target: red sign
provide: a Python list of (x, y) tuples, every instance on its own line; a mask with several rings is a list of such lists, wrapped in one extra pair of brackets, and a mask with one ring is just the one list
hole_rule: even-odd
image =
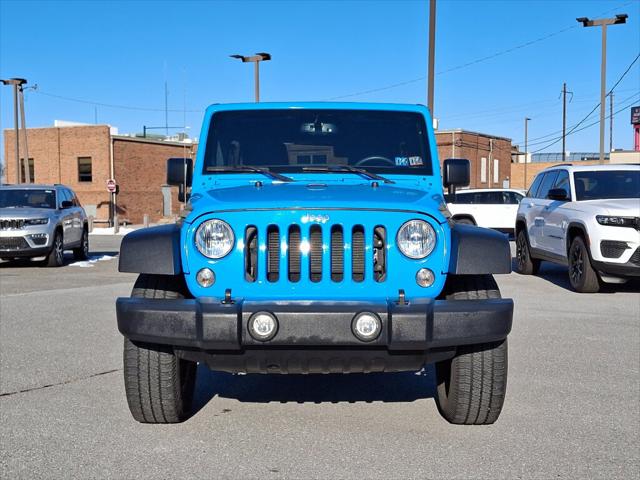
[(117, 186), (116, 182), (114, 179), (110, 179), (106, 182), (108, 192), (112, 193), (116, 192)]

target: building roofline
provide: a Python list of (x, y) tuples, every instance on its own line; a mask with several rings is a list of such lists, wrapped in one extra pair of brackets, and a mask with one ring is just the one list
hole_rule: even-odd
[(192, 141), (191, 143), (175, 141), (170, 141), (166, 140), (141, 137), (136, 137), (124, 135), (112, 135), (111, 137), (115, 140), (129, 141), (134, 142), (155, 144), (162, 145), (166, 145), (186, 147), (196, 145), (198, 144), (198, 142)]
[(495, 139), (509, 141), (511, 144), (512, 140), (511, 138), (504, 137), (472, 131), (459, 128), (460, 129), (438, 130), (435, 131), (436, 134), (443, 134), (460, 133), (467, 134)]

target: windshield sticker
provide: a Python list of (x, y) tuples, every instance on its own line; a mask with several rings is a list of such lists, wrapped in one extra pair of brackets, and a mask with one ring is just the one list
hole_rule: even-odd
[(395, 157), (395, 165), (398, 166), (408, 166), (409, 164), (409, 159), (406, 157)]
[(408, 157), (408, 162), (410, 166), (421, 166), (423, 165), (423, 161), (421, 157), (419, 156), (410, 156), (412, 157)]

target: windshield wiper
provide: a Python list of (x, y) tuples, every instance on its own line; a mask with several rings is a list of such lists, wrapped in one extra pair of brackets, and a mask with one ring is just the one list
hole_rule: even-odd
[(207, 172), (253, 172), (261, 174), (271, 178), (279, 180), (283, 182), (291, 182), (295, 181), (291, 178), (274, 172), (272, 172), (267, 169), (259, 168), (251, 166), (225, 166), (219, 167), (213, 166), (209, 166), (205, 168)]
[(348, 165), (335, 165), (333, 166), (315, 166), (303, 167), (303, 171), (316, 171), (339, 172), (343, 171), (361, 175), (367, 178), (374, 180), (378, 180), (388, 184), (393, 184), (396, 182), (376, 174), (368, 171), (364, 169), (358, 168)]

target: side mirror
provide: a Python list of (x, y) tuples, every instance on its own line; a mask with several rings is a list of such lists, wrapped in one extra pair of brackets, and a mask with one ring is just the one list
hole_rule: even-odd
[(73, 202), (68, 200), (63, 200), (61, 203), (61, 209), (67, 209), (72, 207), (73, 206)]
[(563, 201), (568, 201), (569, 199), (569, 195), (567, 191), (563, 188), (551, 188), (547, 194), (547, 198), (552, 200)]
[(167, 184), (175, 186), (185, 185), (188, 187), (192, 185), (193, 162), (191, 158), (169, 158), (167, 162)]
[(470, 161), (466, 159), (446, 159), (443, 164), (443, 180), (444, 186), (448, 188), (450, 193), (454, 193), (456, 187), (468, 186), (470, 183)]

